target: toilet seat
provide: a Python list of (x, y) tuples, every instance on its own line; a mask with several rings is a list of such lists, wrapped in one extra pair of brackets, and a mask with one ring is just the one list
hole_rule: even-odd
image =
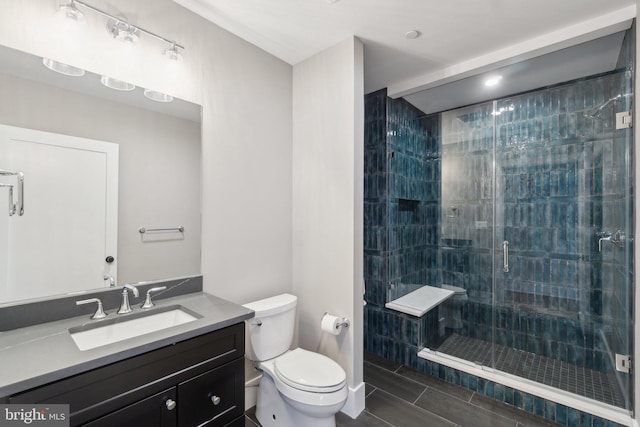
[[(300, 405), (308, 405), (309, 407), (324, 408), (335, 406), (342, 407), (348, 396), (348, 388), (346, 384), (346, 375), (340, 366), (325, 356), (317, 354), (323, 359), (327, 359), (332, 362), (341, 370), (344, 377), (344, 381), (337, 385), (328, 387), (315, 387), (308, 385), (303, 385), (289, 379), (285, 382), (282, 375), (277, 372), (275, 365), (280, 358), (291, 353), (297, 354), (307, 351), (300, 349), (295, 349), (268, 361), (263, 361), (258, 364), (258, 368), (274, 383), (276, 388), (283, 397), (292, 405), (296, 407)], [(307, 365), (307, 371), (313, 371), (316, 367), (312, 365)], [(302, 356), (303, 360), (317, 360), (314, 358), (306, 358)], [(281, 362), (280, 368), (286, 370)], [(325, 362), (319, 362), (324, 365)], [(264, 377), (261, 381), (265, 381)]]
[(329, 393), (337, 391), (344, 387), (346, 380), (346, 375), (341, 366), (331, 359), (323, 355), (298, 348), (277, 357), (274, 361), (274, 372), (278, 379), (289, 386), (300, 390), (318, 393)]

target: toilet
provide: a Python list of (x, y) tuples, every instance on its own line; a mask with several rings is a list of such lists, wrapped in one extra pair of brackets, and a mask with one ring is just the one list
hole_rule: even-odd
[(255, 311), (255, 317), (246, 321), (246, 356), (263, 374), (258, 387), (256, 416), (263, 427), (335, 427), (335, 415), (345, 404), (348, 394), (345, 372), (340, 365), (326, 356), (299, 348), (293, 350), (289, 350), (293, 340), (297, 297), (288, 293), (245, 304), (244, 307)]
[(462, 311), (464, 306), (464, 302), (468, 300), (467, 291), (461, 287), (450, 285), (442, 284), (442, 288), (455, 292), (450, 299), (446, 301), (442, 308), (441, 314), (446, 320), (446, 328), (455, 333), (461, 333), (463, 326), (463, 320)]

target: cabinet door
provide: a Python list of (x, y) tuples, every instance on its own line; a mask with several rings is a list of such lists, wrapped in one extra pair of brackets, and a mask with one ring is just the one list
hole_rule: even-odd
[(205, 425), (209, 427), (222, 426), (242, 415), (244, 411), (244, 359), (238, 359), (225, 365), (202, 374), (178, 385), (178, 413), (180, 426), (196, 426)]
[(152, 427), (177, 427), (176, 388), (174, 387), (130, 405), (84, 425), (86, 427), (143, 427), (147, 426)]

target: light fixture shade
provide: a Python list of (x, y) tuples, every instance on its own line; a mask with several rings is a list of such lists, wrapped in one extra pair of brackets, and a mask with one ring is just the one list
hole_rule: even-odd
[(108, 30), (115, 40), (125, 43), (130, 44), (135, 44), (139, 39), (139, 35), (140, 31), (135, 27), (130, 24), (123, 19), (121, 20), (117, 20), (113, 19), (115, 20), (110, 20), (107, 26)]
[(47, 58), (42, 58), (43, 65), (51, 70), (64, 75), (77, 77), (85, 75), (85, 70), (60, 62)]
[(144, 89), (144, 96), (151, 100), (158, 102), (163, 102), (165, 103), (172, 102), (174, 98), (172, 96), (159, 92), (148, 89)]
[(65, 18), (75, 22), (84, 22), (84, 13), (78, 9), (77, 4), (73, 0), (65, 4), (59, 5), (58, 13)]
[(171, 46), (171, 47), (164, 50), (163, 55), (169, 59), (170, 60), (177, 61), (181, 60), (182, 56), (182, 54), (177, 46), (175, 44)]
[(137, 87), (130, 83), (123, 81), (107, 76), (102, 75), (101, 78), (101, 83), (105, 86), (112, 89), (122, 91), (129, 91), (133, 90)]

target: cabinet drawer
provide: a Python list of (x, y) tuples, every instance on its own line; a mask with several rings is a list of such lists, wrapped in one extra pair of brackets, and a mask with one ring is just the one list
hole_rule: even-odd
[(244, 362), (242, 358), (200, 375), (178, 385), (178, 417), (180, 426), (195, 426), (204, 425), (212, 427), (225, 425), (243, 414), (244, 410)]
[(19, 394), (10, 397), (10, 403), (59, 403), (70, 404), (71, 425), (79, 425), (98, 418), (201, 374), (244, 355), (244, 322), (235, 325), (118, 362)]
[(154, 395), (121, 409), (103, 417), (84, 425), (84, 427), (140, 427), (144, 426), (165, 427), (177, 427), (177, 411), (175, 406), (176, 396), (176, 386), (170, 389)]

